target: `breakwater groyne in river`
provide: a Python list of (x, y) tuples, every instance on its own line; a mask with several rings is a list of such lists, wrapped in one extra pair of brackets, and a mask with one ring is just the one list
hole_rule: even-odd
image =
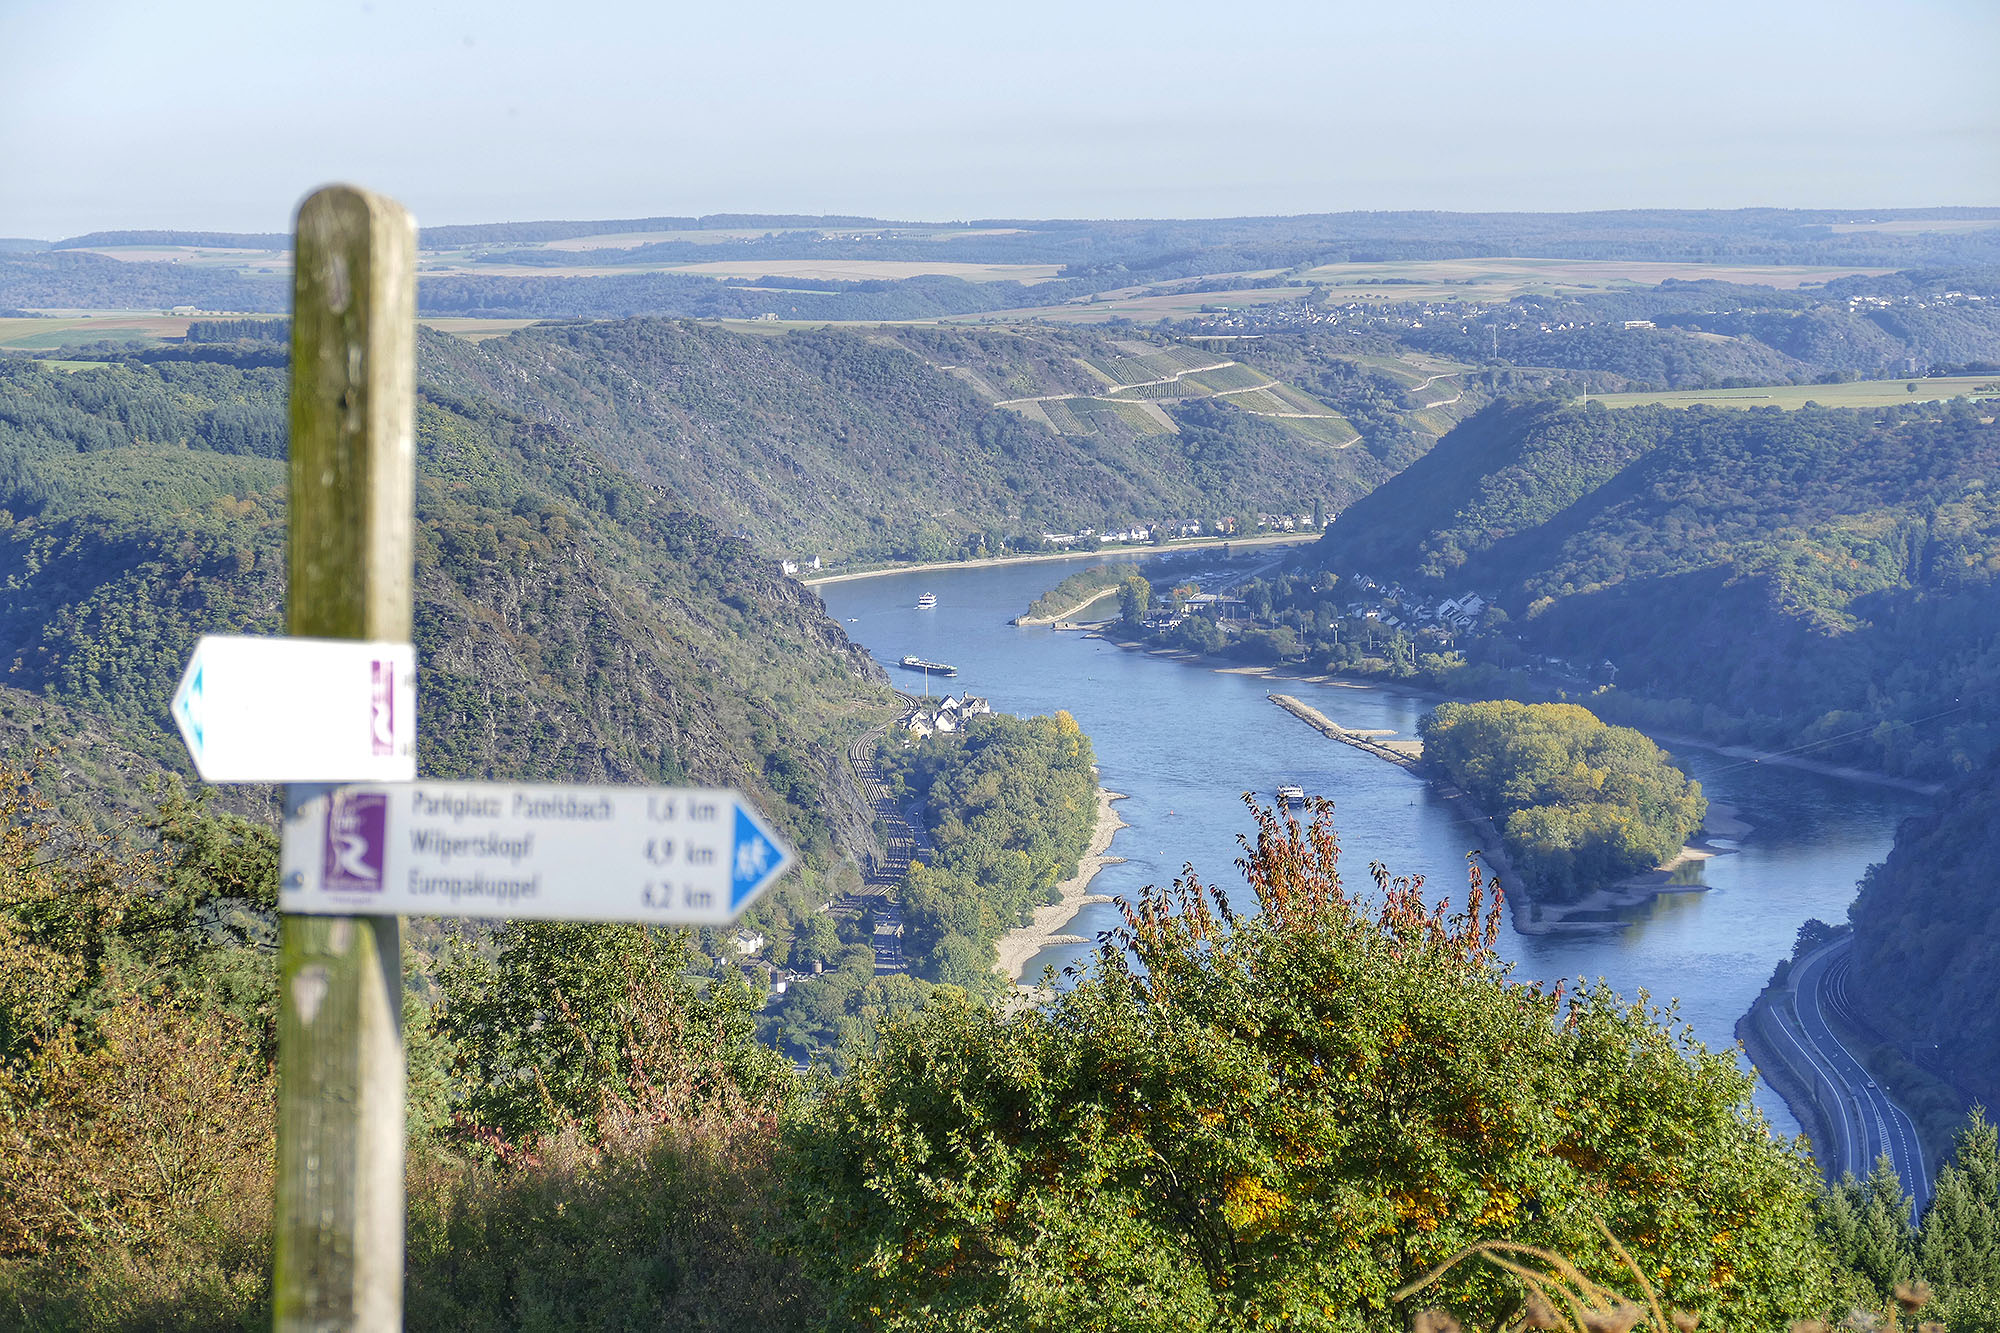
[(1386, 741), (1380, 738), (1396, 733), (1381, 731), (1358, 731), (1344, 728), (1316, 709), (1289, 695), (1269, 694), (1270, 701), (1304, 721), (1330, 738), (1409, 769), (1420, 767), (1422, 741)]

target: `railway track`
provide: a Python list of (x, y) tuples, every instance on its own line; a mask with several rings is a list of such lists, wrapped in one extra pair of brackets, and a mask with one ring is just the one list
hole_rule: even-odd
[[(880, 843), (864, 868), (861, 892), (829, 905), (834, 911), (869, 911), (875, 919), (873, 942), (877, 975), (907, 971), (907, 962), (901, 951), (901, 906), (897, 893), (914, 859), (928, 859), (932, 850), (927, 834), (899, 801), (875, 762), (877, 747), (893, 722), (885, 721), (857, 736), (847, 749), (852, 770), (871, 802)], [(907, 718), (920, 704), (916, 697), (897, 691), (904, 707), (901, 717)]]

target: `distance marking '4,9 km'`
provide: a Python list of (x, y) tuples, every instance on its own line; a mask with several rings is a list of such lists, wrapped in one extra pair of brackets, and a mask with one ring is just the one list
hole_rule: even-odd
[(729, 789), (530, 785), (430, 782), (339, 786), (301, 801), (283, 826), (280, 907), (285, 912), (342, 915), (417, 915), (708, 924), (727, 924), (793, 864), (793, 855), (740, 795)]

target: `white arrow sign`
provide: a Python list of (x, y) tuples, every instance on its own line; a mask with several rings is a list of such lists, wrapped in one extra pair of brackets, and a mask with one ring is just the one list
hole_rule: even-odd
[(198, 643), (170, 707), (201, 779), (210, 782), (267, 782), (410, 781), (416, 776), (416, 673), (414, 649), (410, 644), (280, 637), (204, 636)]
[(793, 855), (738, 793), (728, 789), (430, 783), (341, 786), (302, 802), (283, 827), (280, 910), (323, 915), (417, 915), (708, 924), (727, 924), (793, 864)]

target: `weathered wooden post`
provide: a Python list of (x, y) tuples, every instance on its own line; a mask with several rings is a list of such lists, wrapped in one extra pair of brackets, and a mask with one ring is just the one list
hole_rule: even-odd
[(274, 1303), (278, 1330), (395, 1330), (401, 1326), (404, 1246), (404, 1098), (399, 911), (453, 917), (645, 922), (660, 925), (727, 925), (794, 864), (793, 854), (738, 791), (719, 789), (415, 782), (415, 664), (412, 646), (415, 227), (398, 204), (351, 187), (328, 187), (305, 200), (297, 221), (291, 403), (290, 638), (203, 635), (170, 707), (205, 782), (290, 782), (281, 848), (278, 1165)]
[[(409, 215), (391, 200), (351, 187), (333, 185), (308, 197), (299, 210), (296, 233), (290, 413), (290, 634), (303, 637), (409, 641), (412, 626), (415, 228)], [(288, 913), (282, 918), (275, 1314), (278, 1330), (395, 1329), (401, 1326), (404, 1246), (404, 1060), (401, 1035), (400, 919), (395, 916), (307, 916)], [(296, 807), (325, 789), (293, 785), (287, 805)]]

